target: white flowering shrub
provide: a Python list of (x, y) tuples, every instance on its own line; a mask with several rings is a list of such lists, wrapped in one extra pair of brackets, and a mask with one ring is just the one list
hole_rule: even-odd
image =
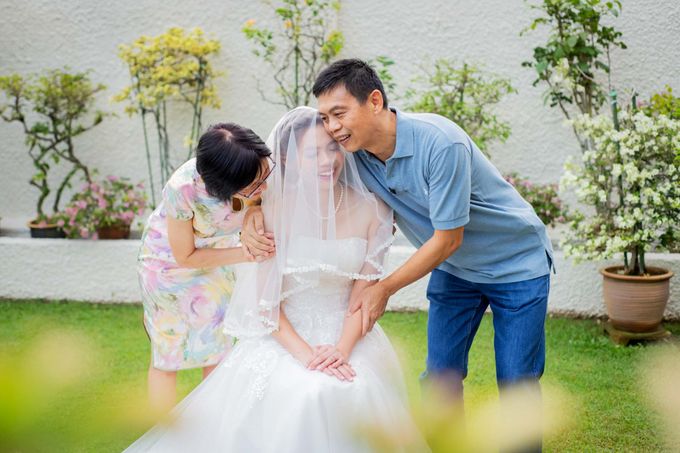
[(607, 259), (618, 253), (627, 252), (631, 259), (626, 259), (625, 274), (642, 275), (647, 273), (643, 254), (650, 250), (665, 250), (678, 244), (680, 237), (678, 226), (680, 215), (680, 169), (674, 160), (680, 146), (680, 122), (665, 115), (649, 116), (640, 111), (633, 114), (622, 110), (619, 116), (620, 126), (618, 131), (608, 116), (581, 116), (573, 121), (573, 127), (589, 141), (591, 147), (575, 160), (567, 161), (561, 187), (574, 189), (579, 202), (594, 207), (592, 214), (574, 210), (569, 229), (561, 244), (566, 255), (574, 257), (577, 261), (587, 259)]

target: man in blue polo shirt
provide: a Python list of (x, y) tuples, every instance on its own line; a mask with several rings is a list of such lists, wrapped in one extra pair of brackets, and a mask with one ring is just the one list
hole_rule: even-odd
[(389, 109), (382, 83), (373, 69), (359, 59), (337, 61), (320, 73), (313, 88), (325, 128), (346, 150), (355, 154), (360, 174), (367, 187), (393, 208), (398, 227), (418, 250), (409, 260), (382, 281), (366, 289), (352, 304), (350, 311), (362, 310), (365, 333), (382, 316), (389, 298), (399, 290), (431, 272), (427, 295), (429, 300), (427, 376), (443, 378), (452, 391), (462, 392), (462, 381), (467, 373), (468, 353), (485, 310), (490, 307), (493, 313), (497, 378), (499, 385), (528, 381), (537, 382), (543, 372), (545, 357), (544, 325), (548, 299), (552, 249), (544, 226), (531, 207), (501, 175), (460, 127), (446, 118), (432, 114), (413, 114)]

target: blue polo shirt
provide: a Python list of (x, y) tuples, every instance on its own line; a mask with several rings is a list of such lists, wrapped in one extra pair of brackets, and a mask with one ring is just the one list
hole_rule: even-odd
[(365, 185), (393, 208), (398, 227), (415, 247), (419, 247), (433, 236), (435, 230), (447, 230), (465, 227), (462, 245), (438, 268), (457, 277), (476, 283), (506, 283), (526, 280), (549, 274), (552, 260), (552, 247), (544, 226), (532, 208), (502, 176), (460, 127), (440, 115), (405, 113), (397, 110), (396, 143), (394, 154), (384, 163), (368, 152), (361, 150), (356, 153), (358, 170)]

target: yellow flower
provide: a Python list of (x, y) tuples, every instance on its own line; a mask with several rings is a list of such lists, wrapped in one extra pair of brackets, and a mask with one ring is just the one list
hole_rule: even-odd
[(245, 25), (246, 27), (250, 27), (254, 26), (256, 22), (255, 19), (250, 19), (246, 21)]

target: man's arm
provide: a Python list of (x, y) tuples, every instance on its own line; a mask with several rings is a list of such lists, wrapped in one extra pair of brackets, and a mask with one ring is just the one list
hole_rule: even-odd
[(365, 288), (359, 296), (353, 300), (349, 310), (348, 316), (352, 316), (360, 307), (362, 311), (362, 336), (367, 333), (384, 312), (389, 298), (402, 288), (416, 281), (426, 275), (443, 262), (459, 248), (462, 242), (464, 227), (460, 227), (452, 230), (435, 230), (434, 235), (419, 248), (405, 263), (386, 278), (374, 285)]
[(366, 289), (351, 305), (352, 312), (357, 311), (360, 305), (362, 312), (362, 334), (366, 333), (384, 312), (389, 297), (400, 289), (424, 276), (452, 255), (462, 244), (464, 226), (469, 222), (471, 190), (471, 151), (462, 143), (453, 143), (443, 148), (432, 150), (427, 169), (428, 207), (430, 220), (434, 229), (433, 235), (398, 269), (378, 284)]

